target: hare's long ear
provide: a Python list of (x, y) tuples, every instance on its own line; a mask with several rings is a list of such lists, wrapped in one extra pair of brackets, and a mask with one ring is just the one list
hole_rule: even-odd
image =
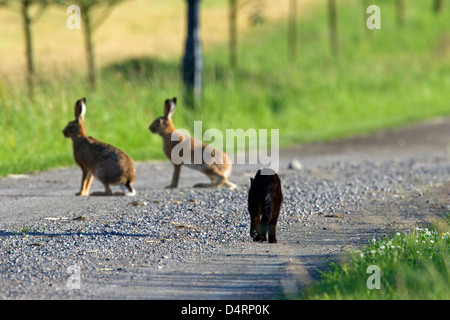
[(86, 100), (83, 96), (83, 98), (78, 100), (75, 105), (75, 117), (78, 121), (78, 119), (84, 120), (84, 116), (86, 112)]
[(174, 99), (166, 99), (165, 102), (165, 117), (170, 119), (175, 110), (176, 104), (176, 98), (172, 98)]

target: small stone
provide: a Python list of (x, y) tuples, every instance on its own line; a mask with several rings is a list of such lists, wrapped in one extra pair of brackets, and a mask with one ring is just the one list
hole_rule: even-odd
[(288, 169), (293, 170), (302, 170), (303, 168), (303, 167), (300, 161), (296, 160), (291, 160), (288, 165)]

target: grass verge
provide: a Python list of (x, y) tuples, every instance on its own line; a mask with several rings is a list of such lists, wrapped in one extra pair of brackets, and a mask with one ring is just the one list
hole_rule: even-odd
[[(447, 218), (446, 227), (442, 229), (434, 228), (417, 228), (413, 231), (395, 234), (394, 236), (372, 241), (360, 251), (351, 253), (348, 263), (333, 263), (328, 270), (323, 272), (318, 283), (305, 289), (299, 299), (335, 299), (356, 300), (407, 299), (446, 300), (450, 299), (450, 245), (449, 218)], [(379, 290), (376, 286), (375, 269), (369, 269), (371, 265), (379, 268)]]

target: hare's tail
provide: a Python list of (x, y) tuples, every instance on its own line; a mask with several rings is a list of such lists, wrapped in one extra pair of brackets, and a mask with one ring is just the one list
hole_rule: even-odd
[(121, 184), (120, 187), (125, 196), (134, 196), (136, 195), (136, 191), (131, 185), (129, 181), (125, 184)]

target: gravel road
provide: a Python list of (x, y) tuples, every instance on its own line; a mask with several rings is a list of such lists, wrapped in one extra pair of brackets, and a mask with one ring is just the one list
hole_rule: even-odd
[[(259, 167), (255, 165), (235, 165), (230, 179), (240, 186), (235, 190), (221, 189), (192, 189), (194, 183), (207, 181), (203, 175), (187, 168), (182, 168), (179, 189), (165, 191), (164, 186), (170, 183), (172, 168), (168, 162), (137, 163), (136, 197), (76, 197), (82, 173), (78, 168), (67, 168), (26, 175), (13, 175), (0, 180), (0, 299), (272, 299), (295, 296), (303, 286), (317, 278), (318, 270), (332, 260), (341, 259), (348, 250), (356, 249), (370, 239), (425, 223), (450, 210), (450, 119), (446, 118), (344, 140), (296, 146), (281, 150), (279, 174), (282, 182), (284, 200), (277, 230), (279, 244), (253, 243), (249, 236), (249, 217), (246, 209), (249, 180)], [(292, 160), (300, 161), (302, 168), (289, 169)], [(101, 191), (103, 187), (95, 180), (90, 191)]]

